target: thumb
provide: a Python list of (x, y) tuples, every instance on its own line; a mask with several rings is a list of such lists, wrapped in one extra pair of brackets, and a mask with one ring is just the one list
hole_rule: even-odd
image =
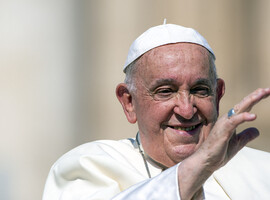
[(249, 128), (244, 130), (238, 134), (234, 134), (229, 143), (228, 154), (228, 158), (230, 159), (237, 154), (237, 152), (241, 150), (246, 144), (253, 140), (260, 135), (258, 129), (254, 128)]
[(259, 132), (257, 128), (251, 127), (253, 128), (249, 128), (244, 130), (240, 133), (236, 135), (238, 143), (239, 150), (243, 148), (245, 145), (259, 136)]

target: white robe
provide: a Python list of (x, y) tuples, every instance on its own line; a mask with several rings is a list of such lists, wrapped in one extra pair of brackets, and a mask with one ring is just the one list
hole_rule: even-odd
[[(136, 143), (134, 139), (127, 139), (118, 141), (105, 140), (88, 143), (80, 146), (63, 155), (52, 167), (48, 176), (43, 196), (43, 200), (101, 200), (109, 199), (118, 200), (180, 200), (178, 188), (177, 173), (177, 165), (162, 172), (160, 168), (152, 163), (147, 161), (150, 173), (153, 178), (149, 179), (145, 165)], [(270, 200), (270, 153), (260, 151), (245, 147), (225, 166), (218, 170), (208, 179), (204, 185), (204, 195), (207, 200), (215, 199), (252, 200)]]

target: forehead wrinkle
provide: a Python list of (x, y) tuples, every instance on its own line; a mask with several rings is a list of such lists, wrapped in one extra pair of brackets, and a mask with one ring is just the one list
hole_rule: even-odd
[[(160, 46), (153, 49), (148, 52), (145, 53), (141, 58), (141, 64), (144, 64), (146, 68), (147, 67), (149, 63), (154, 63), (158, 66), (161, 63), (164, 65), (169, 65), (175, 62), (179, 62), (180, 59), (183, 59), (183, 56), (179, 56), (184, 54), (182, 49), (176, 51), (175, 44), (170, 44), (168, 45)], [(165, 62), (161, 62), (162, 60), (166, 61)], [(178, 59), (176, 59), (174, 58), (178, 57)], [(160, 62), (157, 62), (158, 61)]]
[(145, 66), (150, 63), (156, 63), (157, 67), (161, 62), (164, 66), (168, 65), (167, 66), (171, 65), (175, 63), (186, 63), (186, 64), (194, 62), (197, 58), (198, 57), (202, 57), (200, 56), (207, 58), (208, 61), (209, 59), (209, 54), (208, 50), (201, 46), (196, 44), (186, 43), (178, 43), (176, 44), (170, 44), (158, 47), (151, 50), (143, 55), (144, 62)]
[[(177, 44), (173, 44), (161, 46), (153, 49), (147, 52), (143, 55), (138, 60), (136, 64), (140, 72), (138, 75), (144, 77), (147, 73), (147, 79), (150, 80), (154, 78), (154, 74), (150, 71), (153, 70), (153, 64), (156, 72), (164, 70), (164, 66), (168, 70), (178, 70), (175, 68), (170, 69), (170, 65), (181, 63), (182, 65), (182, 70), (185, 72), (191, 69), (185, 65), (193, 62), (197, 59), (195, 58), (200, 55), (207, 58), (200, 62), (204, 62), (202, 63), (193, 63), (206, 67), (205, 62), (207, 62), (207, 68), (210, 72), (209, 65), (209, 53), (205, 48), (195, 44), (179, 43)], [(183, 44), (184, 48), (181, 47)], [(144, 82), (146, 81), (148, 80), (144, 80)], [(158, 67), (161, 66), (161, 68)]]

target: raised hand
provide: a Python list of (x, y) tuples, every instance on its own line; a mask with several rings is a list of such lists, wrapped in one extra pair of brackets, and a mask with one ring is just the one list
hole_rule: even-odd
[(258, 89), (247, 96), (239, 103), (234, 106), (234, 114), (232, 115), (225, 114), (217, 121), (206, 139), (199, 149), (192, 155), (180, 164), (178, 170), (178, 175), (179, 187), (181, 199), (189, 199), (201, 193), (203, 184), (213, 172), (223, 166), (240, 150), (249, 142), (259, 135), (259, 131), (255, 128), (248, 128), (239, 133), (236, 133), (236, 128), (242, 123), (255, 120), (257, 115), (249, 113), (255, 104), (259, 103), (261, 100), (270, 96), (270, 88), (266, 88), (264, 89)]
[(249, 142), (255, 138), (259, 135), (259, 131), (255, 128), (249, 128), (237, 134), (236, 129), (239, 125), (245, 122), (252, 121), (256, 119), (256, 114), (249, 113), (254, 105), (261, 101), (262, 99), (267, 98), (270, 94), (270, 88), (266, 88), (264, 89), (258, 89), (247, 96), (239, 103), (233, 107), (235, 114), (229, 117), (228, 118), (228, 114), (223, 115), (216, 123), (205, 142), (201, 147), (199, 152), (205, 156), (207, 162), (205, 163), (209, 168), (209, 169), (214, 171), (219, 168), (225, 164), (241, 149)]

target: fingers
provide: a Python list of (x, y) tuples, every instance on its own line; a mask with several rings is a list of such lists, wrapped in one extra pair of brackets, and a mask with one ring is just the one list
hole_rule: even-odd
[(235, 110), (237, 114), (240, 113), (245, 112), (249, 112), (255, 104), (256, 104), (263, 99), (269, 97), (270, 93), (270, 88), (265, 88), (263, 89), (259, 88), (243, 99), (240, 103), (235, 106), (234, 107)]
[(222, 126), (224, 127), (220, 129), (222, 130), (227, 130), (229, 139), (235, 131), (236, 128), (241, 124), (245, 122), (252, 121), (256, 119), (256, 115), (251, 113), (245, 112), (243, 113), (236, 114), (229, 118), (228, 117), (226, 114), (222, 116), (220, 120), (216, 123), (219, 124), (218, 127)]
[[(227, 119), (230, 127), (235, 129), (237, 126), (246, 121), (252, 121), (256, 119), (256, 115), (248, 113), (253, 107), (256, 104), (261, 101), (261, 100), (270, 96), (270, 88), (268, 88), (262, 89), (260, 88), (256, 90), (243, 99), (241, 102), (234, 106), (234, 109), (230, 110), (227, 115)], [(226, 119), (226, 117), (222, 117), (225, 119)]]
[(229, 143), (228, 150), (228, 154), (227, 154), (229, 159), (231, 158), (248, 143), (254, 139), (259, 136), (259, 131), (255, 128), (250, 128), (245, 130), (238, 134), (236, 134), (236, 127), (245, 122), (252, 121), (256, 119), (256, 115), (254, 114), (249, 113), (249, 112), (253, 107), (255, 105), (263, 99), (269, 97), (270, 95), (270, 88), (266, 88), (264, 89), (258, 89), (243, 99), (240, 103), (235, 106), (234, 105), (235, 114), (231, 115), (230, 117), (226, 116), (224, 117), (223, 115), (223, 120), (225, 120), (224, 125), (227, 130), (227, 135)]
[[(231, 115), (229, 118), (227, 114), (223, 116), (217, 121), (216, 126), (217, 127), (221, 130), (226, 130), (227, 134), (223, 135), (229, 139), (230, 139), (235, 131), (236, 128), (241, 124), (245, 122), (252, 121), (256, 119), (256, 115), (254, 114), (248, 113), (253, 107), (256, 104), (261, 101), (261, 100), (270, 96), (270, 88), (261, 89), (261, 88), (256, 90), (243, 99), (241, 102), (234, 106), (235, 114)], [(225, 132), (223, 131), (215, 131), (218, 133)]]

